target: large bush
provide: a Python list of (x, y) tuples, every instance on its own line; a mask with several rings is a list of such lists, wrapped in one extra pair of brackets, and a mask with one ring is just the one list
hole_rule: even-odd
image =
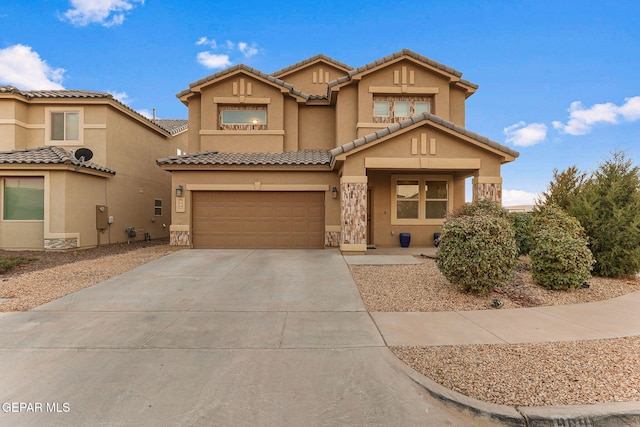
[(469, 205), (455, 212), (444, 224), (439, 242), (438, 261), (438, 266), (440, 270), (449, 281), (465, 290), (480, 293), (487, 293), (511, 278), (516, 265), (517, 248), (514, 236), (514, 230), (508, 218), (508, 213), (494, 202), (480, 201)]
[(532, 216), (530, 213), (520, 212), (511, 213), (511, 221), (514, 228), (515, 238), (518, 248), (518, 255), (526, 255), (530, 252), (532, 244), (531, 227)]
[(533, 241), (533, 245), (530, 252), (532, 277), (536, 283), (547, 288), (557, 290), (563, 290), (580, 287), (584, 281), (591, 277), (591, 269), (594, 259), (587, 245), (587, 239), (583, 229), (578, 221), (558, 208), (548, 206), (542, 208), (534, 214), (531, 226)]

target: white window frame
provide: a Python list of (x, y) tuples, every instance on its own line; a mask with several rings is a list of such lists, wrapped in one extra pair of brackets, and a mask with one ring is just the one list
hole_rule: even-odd
[[(230, 130), (230, 128), (236, 128), (231, 130), (267, 130), (268, 128), (268, 108), (266, 105), (256, 104), (257, 105), (252, 105), (241, 108), (237, 105), (223, 105), (219, 107), (219, 127), (223, 130)], [(264, 122), (230, 123), (226, 123), (224, 120), (225, 112), (232, 111), (238, 112), (239, 111), (258, 112), (262, 115), (264, 115)]]
[[(79, 146), (84, 145), (84, 108), (80, 107), (47, 107), (45, 110), (45, 141), (46, 145), (69, 146)], [(52, 118), (52, 113), (78, 113), (78, 139), (74, 140), (62, 139), (64, 140), (57, 140), (51, 139), (53, 127)], [(66, 116), (65, 118), (65, 124), (66, 122)]]
[[(447, 184), (447, 212), (452, 211), (453, 189), (453, 177), (450, 175), (391, 175), (391, 225), (441, 225), (445, 223), (445, 218), (431, 219), (426, 219), (426, 181), (445, 181)], [(396, 191), (398, 181), (404, 181), (407, 180), (414, 180), (419, 182), (419, 214), (418, 219), (403, 219), (397, 217), (397, 195)]]

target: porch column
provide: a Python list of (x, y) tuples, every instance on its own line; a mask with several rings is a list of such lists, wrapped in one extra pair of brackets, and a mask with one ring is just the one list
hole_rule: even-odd
[(342, 228), (340, 247), (342, 253), (349, 254), (362, 254), (366, 252), (367, 246), (366, 240), (367, 224), (367, 176), (344, 176), (340, 178), (341, 198), (341, 230)]
[(473, 201), (484, 199), (488, 199), (496, 202), (502, 205), (502, 177), (475, 176), (472, 181), (473, 191)]

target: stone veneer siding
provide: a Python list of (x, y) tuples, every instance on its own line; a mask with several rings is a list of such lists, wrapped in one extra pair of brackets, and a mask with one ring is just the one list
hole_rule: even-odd
[(474, 184), (473, 189), (473, 201), (484, 199), (488, 199), (500, 203), (502, 202), (502, 183), (481, 183), (479, 184)]
[(77, 238), (49, 238), (44, 240), (44, 249), (51, 250), (56, 250), (73, 249), (78, 247), (78, 242)]
[(190, 235), (188, 231), (170, 231), (170, 246), (190, 246)]
[(337, 231), (326, 231), (325, 234), (325, 247), (338, 247), (340, 246), (340, 242), (341, 232)]
[(361, 183), (343, 182), (341, 185), (341, 210), (342, 244), (366, 244), (367, 220), (367, 182)]

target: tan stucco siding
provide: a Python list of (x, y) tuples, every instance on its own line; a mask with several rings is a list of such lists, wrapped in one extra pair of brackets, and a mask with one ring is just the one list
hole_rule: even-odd
[[(171, 218), (169, 210), (171, 190), (170, 186), (171, 178), (170, 173), (157, 167), (155, 159), (175, 155), (175, 150), (171, 140), (158, 134), (149, 128), (140, 126), (133, 120), (123, 116), (116, 111), (110, 110), (108, 117), (107, 165), (116, 171), (116, 175), (108, 181), (107, 202), (110, 215), (114, 216), (114, 224), (111, 228), (110, 242), (127, 242), (126, 227), (135, 227), (138, 232), (136, 239), (144, 239), (144, 232), (148, 232), (152, 238), (168, 237), (168, 226), (163, 228), (163, 224), (168, 224)], [(163, 215), (158, 217), (154, 216), (154, 199), (163, 200)]]
[(327, 83), (347, 74), (340, 69), (326, 62), (319, 62), (277, 77), (289, 82), (297, 89), (310, 95), (326, 95), (327, 91)]
[(466, 102), (465, 92), (452, 86), (450, 92), (449, 120), (453, 123), (461, 127), (465, 127), (465, 100)]
[(336, 147), (357, 138), (356, 125), (358, 118), (358, 89), (355, 84), (341, 88), (337, 95), (337, 99), (335, 107), (336, 139)]
[(299, 142), (300, 140), (299, 150), (330, 150), (335, 148), (335, 144), (334, 137), (336, 132), (334, 118), (335, 113), (333, 106), (302, 106), (299, 111), (300, 123), (299, 129), (300, 133)]
[(284, 128), (283, 151), (296, 151), (300, 149), (299, 144), (299, 132), (300, 122), (298, 104), (293, 98), (285, 97), (284, 102)]

